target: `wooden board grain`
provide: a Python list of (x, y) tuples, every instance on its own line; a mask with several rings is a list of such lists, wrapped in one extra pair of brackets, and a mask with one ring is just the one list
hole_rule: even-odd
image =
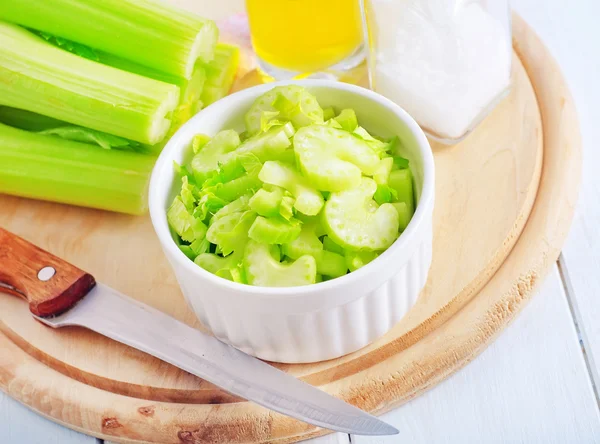
[[(530, 295), (534, 286), (558, 254), (571, 219), (573, 200), (578, 186), (580, 159), (577, 125), (567, 91), (556, 66), (534, 34), (517, 18), (515, 22), (516, 47), (520, 57), (515, 60), (515, 86), (509, 98), (463, 143), (451, 148), (434, 146), (437, 170), (434, 248), (434, 260), (428, 285), (414, 310), (386, 336), (364, 350), (337, 360), (307, 365), (286, 365), (281, 368), (365, 409), (380, 413), (422, 392), (468, 362), (511, 320)], [(127, 442), (243, 442), (260, 441), (287, 442), (318, 435), (323, 431), (245, 402), (240, 402), (192, 376), (148, 356), (80, 329), (51, 331), (30, 320), (23, 302), (0, 294), (0, 388), (38, 412), (68, 426), (103, 438)], [(147, 220), (12, 198), (0, 197), (0, 224), (95, 274), (97, 278), (192, 325), (199, 326), (186, 307)], [(542, 130), (545, 142), (542, 180)]]
[[(538, 187), (542, 153), (541, 123), (533, 90), (519, 60), (515, 58), (515, 80), (512, 94), (466, 142), (453, 147), (435, 146), (437, 204), (434, 213), (434, 256), (427, 287), (408, 316), (383, 338), (365, 349), (332, 362), (303, 365), (286, 365), (281, 367), (315, 384), (324, 384), (348, 376), (409, 346), (447, 320), (468, 301), (498, 268), (516, 241), (530, 212)], [(0, 202), (9, 210), (5, 217), (0, 214), (0, 223), (55, 254), (93, 273), (98, 280), (156, 307), (184, 321), (200, 327), (186, 305), (159, 246), (148, 218), (115, 215), (100, 211), (69, 208), (60, 205), (3, 197)], [(0, 329), (16, 343), (52, 367), (86, 383), (121, 394), (159, 401), (206, 403), (228, 402), (235, 399), (186, 373), (108, 339), (82, 329), (48, 331), (46, 327), (32, 320), (18, 299), (2, 298), (0, 302)], [(106, 250), (119, 257), (119, 262), (106, 262)], [(24, 222), (44, 217), (44, 224)], [(96, 359), (89, 359), (91, 349)]]

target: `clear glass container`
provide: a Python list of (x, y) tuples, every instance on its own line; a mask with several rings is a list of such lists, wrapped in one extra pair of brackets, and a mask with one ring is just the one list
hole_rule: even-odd
[(339, 78), (360, 64), (365, 58), (363, 39), (364, 35), (361, 0), (245, 0), (254, 51), (257, 55), (259, 65), (263, 72), (278, 80), (293, 78), (314, 77)]
[(378, 92), (402, 106), (432, 138), (448, 144), (456, 143), (466, 137), (507, 94), (510, 88), (511, 77), (512, 45), (509, 0), (369, 0), (366, 4), (369, 29), (369, 62), (371, 86)]

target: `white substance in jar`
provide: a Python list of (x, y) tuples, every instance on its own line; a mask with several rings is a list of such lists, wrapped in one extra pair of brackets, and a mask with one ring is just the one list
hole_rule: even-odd
[(438, 138), (448, 140), (459, 140), (472, 128), (508, 90), (510, 83), (510, 72), (512, 52), (508, 21), (503, 23), (489, 12), (476, 0), (371, 0), (372, 18), (374, 22), (375, 52), (374, 86), (376, 90), (400, 105), (428, 132)]

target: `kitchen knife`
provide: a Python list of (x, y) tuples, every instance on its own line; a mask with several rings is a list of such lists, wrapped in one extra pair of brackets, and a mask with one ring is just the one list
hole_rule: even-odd
[(81, 326), (147, 353), (208, 381), (231, 393), (273, 410), (317, 426), (355, 435), (389, 435), (399, 433), (395, 428), (369, 414), (283, 372), (258, 359), (254, 358), (155, 309), (125, 296), (95, 280), (91, 275), (39, 248), (0, 227), (0, 290), (26, 299), (35, 318), (49, 327)]

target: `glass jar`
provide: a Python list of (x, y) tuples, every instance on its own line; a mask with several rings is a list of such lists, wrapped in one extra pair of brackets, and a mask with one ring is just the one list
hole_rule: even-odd
[(511, 76), (512, 46), (509, 0), (369, 0), (367, 7), (370, 41), (369, 65), (371, 85), (378, 92), (402, 106), (420, 125), (433, 138), (445, 143), (455, 143), (465, 138), (507, 94), (510, 88)]
[(305, 77), (317, 74), (327, 77), (338, 78), (360, 64), (366, 58), (363, 43), (364, 32), (361, 11), (362, 0), (246, 0), (246, 6), (250, 27), (253, 47), (262, 71), (279, 80), (297, 77)]

